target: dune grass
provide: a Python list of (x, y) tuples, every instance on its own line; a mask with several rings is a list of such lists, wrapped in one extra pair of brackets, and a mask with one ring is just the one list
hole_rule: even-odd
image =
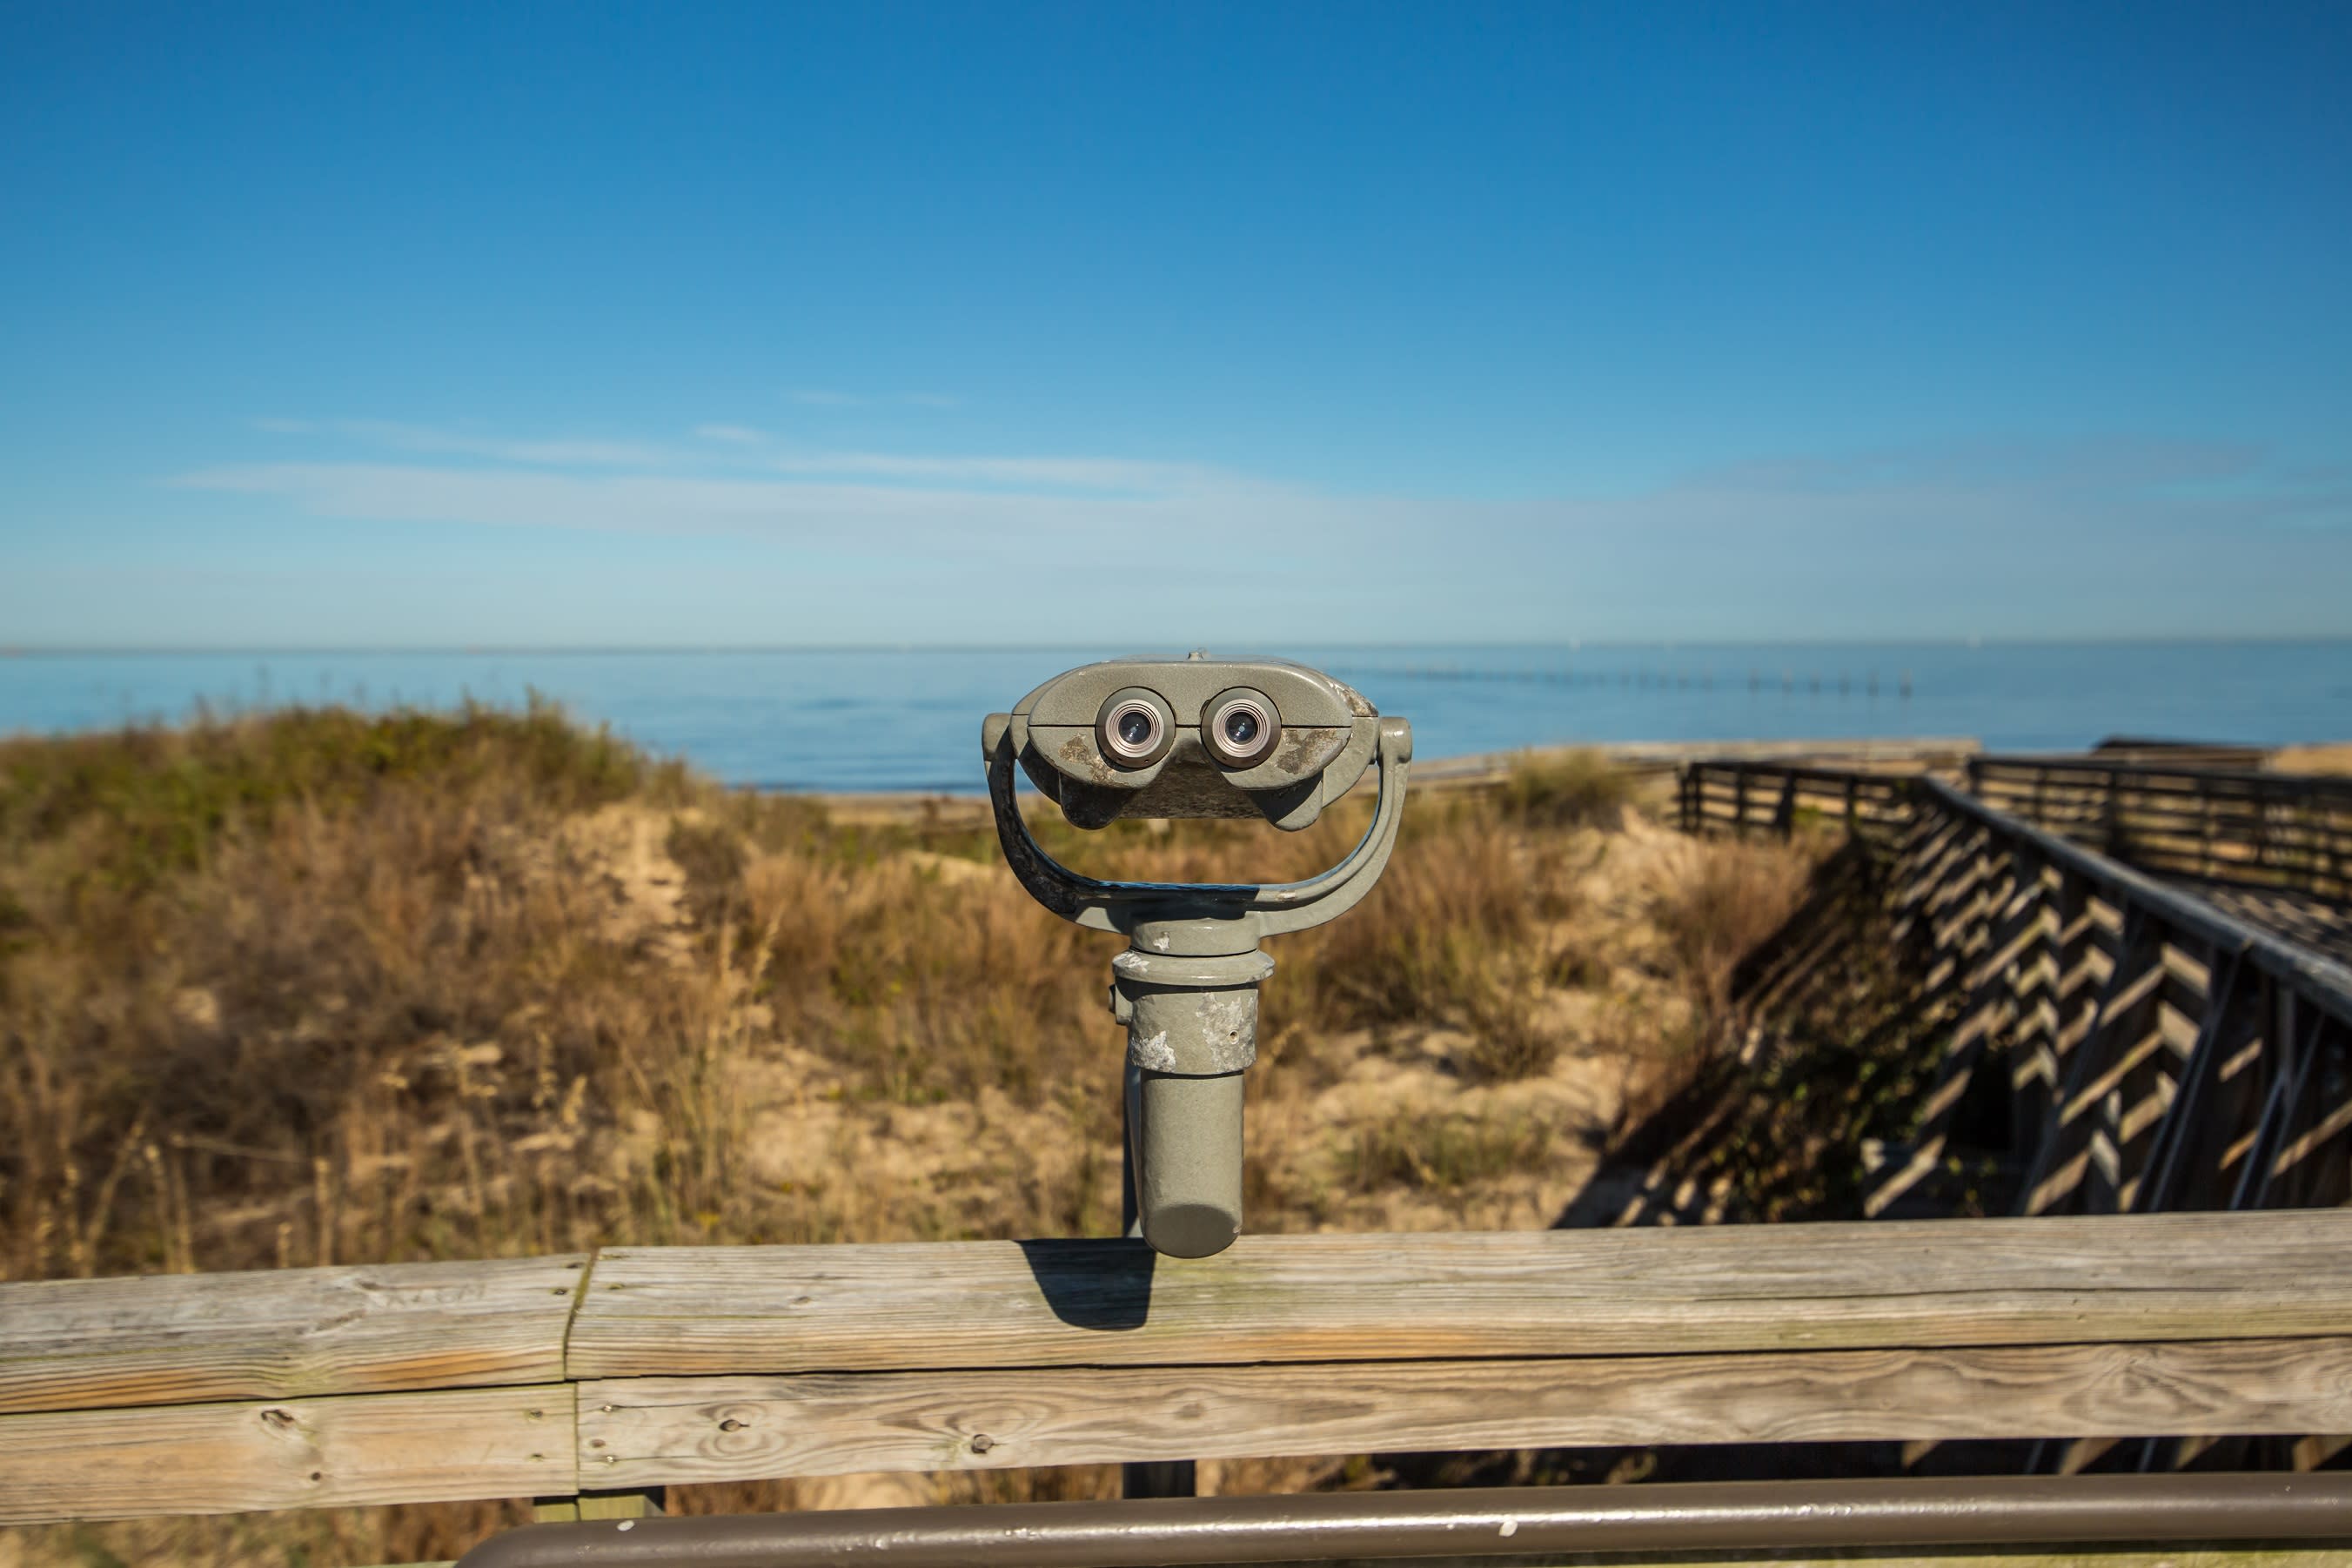
[[(1088, 1137), (1109, 1136), (1104, 1096), (1083, 1092), (1103, 1057), (1099, 942), (1036, 910), (1000, 870), (985, 833), (834, 826), (814, 802), (733, 795), (541, 706), (374, 716), (323, 708), (0, 746), (0, 1268), (9, 1278), (504, 1253), (712, 1235), (781, 1239), (835, 1232), (824, 1215), (744, 1209), (725, 1063), (751, 1031), (791, 1038), (848, 1066), (866, 1094), (914, 1106), (1000, 1093), (1024, 1106), (1067, 1099)], [(1480, 1043), (1469, 1070), (1494, 1079), (1540, 1071), (1557, 1047), (1530, 1016), (1547, 926), (1566, 913), (1559, 847), (1510, 806), (1428, 801), (1416, 807), (1381, 892), (1343, 923), (1283, 944), (1284, 983), (1266, 991), (1265, 1031), (1276, 1037), (1422, 1022), (1466, 1027)], [(1220, 823), (1079, 835), (1052, 820), (1037, 826), (1055, 853), (1106, 874), (1164, 879), (1293, 878), (1336, 860), (1364, 825), (1352, 806), (1296, 837)], [(627, 817), (659, 826), (650, 852), (683, 887), (632, 886)], [(1049, 1204), (1001, 1224), (1067, 1219)]]

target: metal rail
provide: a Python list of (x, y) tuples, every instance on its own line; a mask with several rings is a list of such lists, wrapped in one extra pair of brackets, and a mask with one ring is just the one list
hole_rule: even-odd
[(904, 1568), (952, 1568), (997, 1560), (1034, 1568), (1138, 1568), (1141, 1565), (1293, 1563), (1559, 1552), (1680, 1552), (1932, 1546), (2021, 1546), (2079, 1542), (2352, 1542), (2352, 1474), (2094, 1476), (1848, 1482), (1793, 1481), (1297, 1495), (675, 1518), (523, 1527), (478, 1545), (458, 1568), (658, 1568), (687, 1562), (710, 1568), (806, 1568), (872, 1560)]

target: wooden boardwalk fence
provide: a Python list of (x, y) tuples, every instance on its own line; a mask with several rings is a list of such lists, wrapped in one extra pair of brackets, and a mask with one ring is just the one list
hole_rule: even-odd
[(2016, 1205), (2021, 1215), (2319, 1206), (2352, 1199), (2352, 969), (1931, 777), (1897, 778), (1712, 761), (1694, 765), (1683, 789), (1686, 827), (1790, 832), (1809, 801), (1861, 799), (1856, 828), (1891, 847), (1897, 939), (1925, 939), (1917, 1006), (1949, 1005), (1954, 1019), (1913, 1143), (1868, 1198), (1866, 1213), (1884, 1213), (1948, 1156), (1964, 1104), (1975, 1124), (2005, 1123), (2007, 1149), (2023, 1168)]
[(1861, 834), (1889, 839), (1906, 830), (1913, 818), (1912, 772), (1884, 772), (1735, 759), (1706, 759), (1685, 763), (1678, 781), (1677, 802), (1680, 825), (1685, 832), (1766, 830), (1786, 836), (1801, 824), (1836, 823)]
[(2286, 890), (2336, 902), (2352, 900), (2352, 779), (2162, 764), (2114, 763), (2096, 758), (1985, 756), (1969, 758), (1965, 770), (1970, 792), (1990, 805), (2160, 876)]

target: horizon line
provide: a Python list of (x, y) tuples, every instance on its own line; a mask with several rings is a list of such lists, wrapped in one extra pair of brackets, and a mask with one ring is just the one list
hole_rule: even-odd
[[(1090, 652), (1108, 645), (1097, 642), (901, 642), (772, 644), (679, 643), (626, 644), (560, 643), (530, 644), (422, 643), (418, 644), (0, 644), (0, 658), (186, 657), (676, 657), (747, 655)], [(1381, 641), (1298, 639), (1293, 646), (1317, 649), (1400, 651), (1422, 649), (1536, 649), (1578, 651), (1729, 647), (1945, 647), (2338, 643), (2352, 641), (2352, 631), (2301, 633), (2126, 633), (2080, 636), (2047, 635), (1902, 637), (1494, 639)]]

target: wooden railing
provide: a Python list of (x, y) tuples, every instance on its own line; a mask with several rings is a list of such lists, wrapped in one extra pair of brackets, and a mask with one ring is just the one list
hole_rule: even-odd
[(1820, 821), (1843, 824), (1851, 830), (1885, 837), (1897, 833), (1911, 821), (1910, 773), (1736, 759), (1705, 759), (1683, 764), (1676, 795), (1680, 825), (1685, 832), (1767, 830), (1786, 836), (1801, 824)]
[(1248, 1237), (1217, 1258), (1178, 1263), (1124, 1241), (613, 1249), (597, 1256), (0, 1285), (1, 1522), (521, 1496), (559, 1499), (684, 1483), (884, 1470), (926, 1471), (1206, 1457), (1584, 1445), (2352, 1431), (2352, 1210), (2273, 1214), (1493, 1234)]
[(2241, 745), (2231, 741), (2165, 741), (2156, 736), (2109, 736), (2091, 748), (2091, 754), (2105, 762), (2149, 762), (2182, 769), (2257, 769), (2271, 761), (2272, 750), (2265, 745)]
[(1969, 790), (1987, 804), (2159, 875), (2292, 890), (2335, 902), (2352, 900), (2352, 780), (2146, 763), (2119, 763), (2099, 759), (1980, 756), (1966, 763)]
[(2177, 766), (2247, 771), (2263, 768), (2273, 755), (2271, 748), (2240, 743), (2182, 741), (2174, 739), (2112, 735), (2092, 745), (2091, 754), (2104, 761)]
[(2310, 1206), (2345, 1203), (2352, 1173), (2352, 971), (2059, 837), (2029, 826), (1937, 780), (1916, 784), (1919, 810), (1896, 875), (1898, 907), (1925, 928), (1933, 959), (1923, 989), (1954, 998), (1957, 1020), (1927, 1101), (1916, 1153), (1872, 1201), (1882, 1208), (1938, 1157), (1963, 1101), (1988, 1094), (2025, 1173), (2015, 1201), (2021, 1214)]
[[(2021, 1215), (2326, 1205), (2352, 1199), (2352, 970), (1936, 779), (1848, 775), (1850, 785), (1882, 791), (1874, 829), (1896, 845), (1887, 891), (1898, 917), (1892, 942), (1917, 947), (1916, 1012), (1946, 1011), (1952, 1020), (1916, 1134), (1868, 1198), (1866, 1213), (1883, 1214), (1952, 1155), (1956, 1129), (1966, 1121), (1979, 1152), (1992, 1141), (2021, 1173), (2014, 1203)], [(1838, 790), (1835, 771), (1708, 763), (1707, 800), (1722, 797), (1722, 775), (1738, 773), (1737, 800), (1777, 802), (1769, 811), (1700, 812), (1701, 826), (1790, 831), (1790, 802)]]

